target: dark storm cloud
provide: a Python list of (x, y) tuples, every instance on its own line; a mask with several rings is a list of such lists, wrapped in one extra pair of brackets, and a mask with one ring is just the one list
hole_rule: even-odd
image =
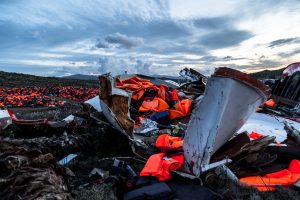
[(248, 39), (249, 39), (254, 36), (254, 34), (248, 31), (242, 30), (238, 30), (233, 29), (229, 30), (223, 30), (215, 32), (210, 33), (206, 35), (205, 35), (199, 39), (199, 43), (209, 49), (216, 49), (228, 47), (233, 46), (235, 46)]
[(224, 48), (232, 46), (235, 46), (248, 39), (254, 36), (252, 32), (244, 30), (240, 30), (235, 27), (234, 24), (235, 23), (237, 19), (232, 17), (226, 16), (217, 16), (219, 17), (202, 18), (194, 19), (193, 23), (195, 27), (202, 30), (206, 32), (206, 34), (205, 35), (201, 35), (199, 39), (198, 38), (198, 43), (208, 49), (217, 49)]
[(289, 38), (274, 40), (275, 41), (270, 42), (268, 47), (272, 48), (276, 47), (280, 47), (280, 46), (292, 44), (296, 43), (300, 43), (300, 39), (299, 37), (295, 37), (293, 38)]
[(220, 60), (221, 59), (215, 56), (207, 55), (208, 56), (204, 56), (200, 59), (201, 61), (212, 62)]
[(189, 29), (188, 25), (182, 22), (175, 21), (169, 18), (161, 20), (154, 20), (150, 22), (146, 23), (141, 23), (142, 26), (138, 28), (142, 34), (146, 37), (148, 37), (156, 39), (158, 38), (163, 39), (170, 39), (168, 40), (174, 39), (178, 39), (183, 37), (187, 37), (192, 35), (192, 31), (190, 30)]
[(219, 17), (203, 18), (195, 19), (193, 22), (195, 26), (195, 27), (205, 29), (214, 30), (219, 29), (223, 29), (229, 26), (229, 25), (234, 21), (229, 18), (225, 16), (221, 17)]
[(278, 61), (271, 60), (267, 59), (263, 59), (263, 60), (249, 62), (249, 64), (247, 65), (236, 65), (236, 68), (241, 70), (245, 69), (258, 70), (265, 69), (269, 69), (277, 67), (283, 64), (282, 62)]
[(213, 70), (211, 70), (220, 67), (227, 67), (232, 68), (243, 71), (247, 72), (249, 70), (253, 70), (258, 71), (266, 69), (272, 70), (272, 69), (282, 65), (283, 63), (279, 61), (270, 60), (266, 59), (267, 60), (262, 60), (258, 61), (254, 60), (250, 61), (249, 64), (244, 64), (240, 65), (233, 63), (226, 63), (222, 62), (220, 63), (212, 62), (208, 62), (204, 63), (205, 65), (206, 66), (202, 69), (208, 69), (210, 73), (205, 72), (207, 73), (205, 74), (212, 74)]
[(247, 58), (239, 57), (227, 56), (222, 58), (225, 62), (226, 61), (240, 60), (250, 60)]
[(247, 58), (238, 57), (228, 56), (224, 57), (220, 57), (209, 55), (205, 56), (204, 56), (200, 58), (200, 61), (209, 62), (225, 61), (243, 60), (250, 60)]
[[(159, 20), (145, 21), (141, 19), (134, 18), (126, 20), (128, 22), (115, 27), (109, 27), (105, 30), (111, 32), (115, 32), (103, 36), (104, 40), (98, 39), (95, 44), (95, 47), (100, 48), (109, 48), (113, 45), (117, 45), (117, 47), (122, 47), (126, 49), (131, 49), (135, 47), (142, 47), (141, 51), (152, 50), (156, 51), (156, 48), (152, 48), (151, 45), (158, 42), (157, 49), (160, 49), (164, 47), (167, 48), (172, 45), (174, 49), (178, 49), (173, 51), (180, 51), (174, 42), (173, 41), (186, 43), (186, 41), (190, 40), (193, 36), (192, 32), (189, 27), (187, 21), (179, 23), (169, 18)], [(184, 46), (183, 44), (180, 46)]]
[(109, 35), (105, 38), (105, 41), (112, 44), (119, 44), (120, 46), (128, 49), (142, 45), (144, 43), (142, 38), (138, 37), (128, 36), (124, 34), (118, 33), (117, 31), (117, 33)]
[(285, 58), (298, 54), (300, 54), (300, 48), (296, 48), (298, 49), (295, 49), (291, 51), (285, 52), (287, 51), (279, 53), (278, 52), (278, 56), (282, 57), (280, 58)]
[[(66, 26), (60, 26), (56, 27), (46, 26), (42, 25), (37, 27), (29, 27), (12, 23), (4, 22), (6, 23), (0, 24), (0, 52), (10, 51), (14, 51), (19, 48), (19, 52), (26, 50), (27, 52), (35, 50), (39, 52), (47, 50), (49, 48), (58, 46), (78, 41), (93, 36), (91, 33), (87, 33), (83, 30), (75, 30), (70, 28)], [(9, 48), (13, 47), (13, 49)]]
[(109, 44), (106, 42), (99, 40), (98, 40), (95, 45), (96, 48), (109, 48)]
[(146, 47), (142, 50), (145, 52), (151, 52), (152, 54), (163, 55), (183, 54), (204, 55), (208, 54), (207, 53), (207, 52), (203, 46), (196, 44), (190, 44), (186, 42), (185, 45), (183, 41), (183, 44), (169, 44), (169, 42), (165, 42), (167, 43), (161, 43), (163, 44), (153, 47)]

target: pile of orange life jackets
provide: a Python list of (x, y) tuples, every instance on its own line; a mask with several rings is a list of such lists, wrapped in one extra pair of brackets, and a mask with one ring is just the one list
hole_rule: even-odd
[[(191, 99), (184, 99), (180, 100), (177, 93), (176, 89), (171, 90), (167, 85), (161, 84), (157, 86), (153, 84), (148, 80), (142, 79), (138, 77), (134, 77), (124, 80), (116, 79), (116, 87), (122, 89), (132, 92), (132, 99), (137, 100), (142, 100), (142, 104), (137, 111), (142, 112), (153, 111), (155, 112), (168, 111), (170, 116), (170, 120), (183, 117), (189, 115), (191, 110)], [(145, 93), (147, 89), (154, 89), (157, 93), (154, 98), (147, 98), (141, 99)], [(171, 101), (175, 101), (176, 103), (172, 108), (167, 104)]]
[[(176, 89), (172, 89), (163, 84), (155, 85), (148, 80), (142, 79), (138, 77), (134, 77), (124, 80), (116, 79), (116, 87), (131, 92), (133, 101), (139, 102), (137, 109), (139, 113), (142, 113), (139, 117), (135, 118), (137, 127), (138, 122), (148, 117), (142, 114), (144, 113), (155, 113), (164, 117), (167, 111), (169, 121), (171, 121), (175, 119), (184, 117), (190, 114), (191, 110), (191, 99), (181, 99), (178, 97), (178, 93)], [(155, 145), (161, 152), (150, 156), (146, 164), (140, 174), (140, 176), (154, 176), (160, 181), (171, 179), (171, 175), (170, 171), (180, 169), (184, 162), (184, 157), (182, 148), (183, 142), (182, 137), (173, 137), (167, 134), (162, 134), (157, 139)], [(149, 116), (152, 120), (156, 120), (153, 115)], [(152, 92), (150, 97), (146, 94), (150, 91)]]
[(170, 171), (173, 170), (177, 170), (181, 168), (184, 162), (184, 156), (182, 150), (182, 142), (183, 144), (182, 138), (169, 136), (168, 134), (164, 134), (159, 136), (156, 142), (156, 147), (161, 150), (162, 153), (155, 154), (151, 156), (150, 157), (147, 162), (140, 174), (140, 176), (152, 176), (156, 177), (159, 181), (164, 181), (172, 178), (171, 177)]
[(68, 86), (64, 87), (54, 87), (50, 88), (38, 87), (33, 87), (11, 88), (12, 89), (6, 88), (0, 88), (0, 108), (7, 107), (25, 107), (44, 106), (53, 107), (63, 105), (65, 101), (58, 100), (54, 97), (61, 97), (72, 100), (83, 102), (97, 95), (99, 90), (96, 88), (85, 88), (77, 87)]

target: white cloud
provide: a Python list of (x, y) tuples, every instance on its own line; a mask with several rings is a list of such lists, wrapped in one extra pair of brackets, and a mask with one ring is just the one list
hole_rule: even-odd
[(143, 61), (142, 60), (131, 57), (127, 58), (122, 58), (122, 59), (114, 57), (101, 57), (98, 62), (98, 71), (100, 74), (105, 73), (110, 73), (114, 75), (123, 74), (126, 72), (130, 74), (140, 73), (145, 74), (149, 74), (153, 73), (151, 70), (152, 63)]

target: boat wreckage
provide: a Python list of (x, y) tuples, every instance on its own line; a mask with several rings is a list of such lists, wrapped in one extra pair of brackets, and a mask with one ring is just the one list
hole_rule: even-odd
[[(195, 95), (193, 100), (195, 105), (191, 116), (185, 116), (191, 119), (187, 125), (184, 138), (183, 149), (186, 163), (191, 170), (190, 173), (198, 176), (212, 167), (207, 165), (216, 166), (230, 162), (229, 160), (223, 160), (218, 163), (210, 163), (211, 156), (215, 152), (239, 130), (250, 116), (256, 109), (260, 105), (266, 101), (270, 94), (267, 86), (257, 80), (251, 78), (247, 75), (232, 69), (226, 68), (219, 68), (209, 80), (206, 85), (206, 90), (200, 100), (200, 93)], [(130, 116), (131, 94), (119, 88), (110, 76), (100, 76), (100, 102), (103, 113), (112, 125), (121, 132), (127, 135), (130, 140), (137, 146), (149, 148), (145, 142), (149, 137), (134, 133), (141, 128), (139, 127), (134, 130), (135, 122)], [(146, 104), (144, 100), (142, 104)]]
[[(4, 199), (45, 199), (49, 198), (64, 199), (79, 198), (70, 182), (77, 175), (72, 170), (72, 165), (93, 152), (104, 152), (124, 146), (119, 155), (99, 158), (93, 168), (78, 188), (82, 191), (92, 190), (103, 193), (99, 199), (219, 199), (226, 198), (233, 199), (241, 195), (237, 188), (251, 188), (252, 192), (281, 190), (281, 187), (300, 188), (300, 178), (300, 125), (295, 118), (291, 118), (280, 114), (278, 102), (271, 99), (271, 89), (260, 81), (242, 72), (228, 68), (218, 68), (211, 77), (206, 77), (194, 70), (186, 68), (180, 72), (181, 79), (166, 77), (154, 77), (142, 75), (124, 75), (113, 77), (108, 74), (99, 76), (100, 90), (99, 95), (82, 104), (82, 109), (61, 121), (42, 119), (30, 120), (20, 119), (9, 109), (1, 116), (2, 127), (7, 128), (11, 123), (21, 131), (21, 135), (12, 137), (1, 135), (0, 159), (2, 168), (0, 188), (0, 195)], [(115, 189), (107, 191), (97, 188), (97, 185), (108, 185)]]

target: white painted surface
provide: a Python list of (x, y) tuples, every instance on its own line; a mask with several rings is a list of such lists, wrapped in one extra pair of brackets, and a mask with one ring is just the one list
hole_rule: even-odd
[(193, 173), (198, 177), (201, 173), (203, 168), (209, 163), (211, 155), (217, 150), (237, 132), (244, 124), (253, 112), (255, 112), (256, 108), (263, 103), (267, 99), (261, 93), (252, 87), (234, 79), (224, 77), (212, 76), (207, 83), (205, 93), (202, 100), (197, 102), (192, 114), (191, 119), (188, 125), (184, 141), (184, 153), (186, 161), (188, 162), (193, 169)]
[(70, 115), (62, 120), (66, 121), (70, 121), (74, 120), (75, 116), (74, 115)]
[(9, 116), (9, 114), (7, 110), (0, 110), (0, 119), (3, 118), (8, 118)]
[(176, 82), (171, 80), (163, 80), (166, 82), (172, 84), (177, 87), (181, 86)]
[(283, 72), (284, 75), (290, 76), (294, 73), (300, 71), (300, 63), (293, 63), (287, 66), (287, 67)]
[(69, 155), (59, 161), (58, 161), (60, 165), (66, 165), (67, 164), (78, 156), (77, 154), (69, 154)]
[(99, 112), (103, 111), (102, 110), (100, 105), (100, 101), (99, 96), (96, 96), (84, 102), (90, 104), (92, 106)]
[(274, 136), (276, 137), (276, 141), (281, 143), (282, 142), (287, 138), (287, 134), (285, 130), (284, 131), (284, 126), (283, 121), (287, 121), (289, 123), (296, 129), (300, 131), (300, 123), (280, 117), (276, 116), (272, 116), (267, 114), (259, 113), (253, 113), (243, 126), (238, 132), (239, 133), (246, 131), (250, 133), (253, 131), (261, 134), (270, 136)]

